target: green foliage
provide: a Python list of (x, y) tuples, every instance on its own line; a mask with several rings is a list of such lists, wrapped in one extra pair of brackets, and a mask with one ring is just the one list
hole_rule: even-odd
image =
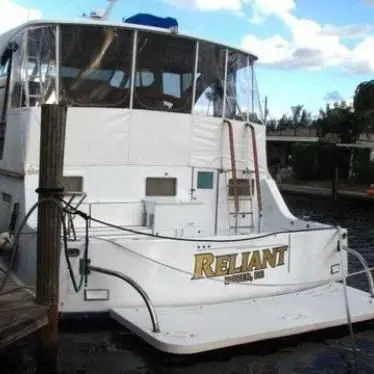
[(348, 175), (348, 169), (350, 153), (348, 149), (337, 147), (334, 144), (318, 142), (320, 143), (295, 143), (291, 146), (292, 164), (294, 175), (297, 180), (326, 180), (331, 178), (333, 170), (336, 164), (341, 172), (340, 176), (345, 179)]
[(335, 146), (330, 144), (318, 143), (294, 143), (291, 147), (292, 163), (293, 171), (296, 179), (301, 180), (321, 180), (330, 179), (335, 160)]
[(349, 143), (354, 143), (359, 137), (363, 133), (369, 134), (374, 132), (374, 80), (361, 82), (356, 88), (354, 95), (353, 105), (348, 105), (345, 101), (331, 105), (326, 105), (325, 109), (320, 110), (316, 118), (312, 118), (311, 113), (305, 110), (303, 105), (296, 105), (291, 107), (291, 115), (284, 115), (277, 120), (269, 121), (269, 130), (279, 130), (294, 129), (296, 134), (298, 128), (317, 129), (317, 136), (327, 139), (334, 139), (334, 142)]
[(362, 149), (356, 149), (354, 154), (353, 163), (353, 173), (355, 182), (365, 184), (374, 184), (374, 162), (370, 160), (370, 149), (366, 148)]
[(361, 82), (357, 87), (355, 91), (353, 104), (355, 112), (359, 119), (362, 124), (363, 131), (367, 134), (372, 133), (374, 129), (374, 80)]
[(357, 173), (355, 176), (355, 182), (359, 183), (360, 184), (368, 184), (366, 185), (374, 184), (374, 162), (370, 162), (366, 165), (362, 165), (357, 169)]
[(319, 136), (326, 137), (330, 134), (337, 134), (341, 143), (354, 143), (358, 138), (363, 130), (363, 122), (359, 120), (358, 114), (354, 112), (352, 107), (348, 106), (344, 103), (334, 105), (333, 107), (327, 105), (325, 110), (320, 110), (320, 114), (316, 121), (316, 126), (319, 130)]
[[(339, 168), (340, 178), (347, 178), (350, 165), (350, 156), (351, 150), (343, 147), (335, 147), (335, 143), (356, 143), (361, 134), (367, 134), (374, 133), (374, 80), (359, 83), (354, 93), (353, 105), (348, 105), (344, 102), (326, 105), (325, 109), (321, 109), (318, 116), (312, 118), (311, 114), (305, 110), (303, 105), (291, 106), (291, 115), (283, 115), (279, 120), (269, 120), (268, 129), (272, 131), (279, 130), (293, 129), (297, 135), (297, 129), (315, 129), (317, 136), (321, 138), (321, 143), (296, 143), (291, 146), (292, 164), (294, 174), (297, 180), (325, 180), (331, 178), (332, 169), (336, 164)], [(353, 173), (356, 183), (374, 184), (374, 161), (370, 161), (370, 149), (354, 149)], [(302, 132), (298, 133), (303, 136)]]
[(277, 119), (271, 119), (267, 121), (267, 127), (269, 131), (273, 131), (277, 129), (280, 130), (292, 129), (294, 130), (302, 128), (309, 128), (312, 126), (313, 122), (311, 113), (306, 110), (303, 105), (298, 105), (291, 107), (292, 116), (284, 114), (281, 118)]
[(353, 105), (356, 112), (362, 112), (368, 110), (373, 110), (374, 108), (374, 80), (370, 80), (372, 81), (365, 81), (359, 84), (356, 88), (354, 95)]

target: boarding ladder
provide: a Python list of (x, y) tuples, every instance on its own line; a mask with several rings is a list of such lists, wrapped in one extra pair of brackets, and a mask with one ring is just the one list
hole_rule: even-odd
[(237, 172), (234, 141), (233, 128), (231, 122), (227, 120), (224, 120), (223, 124), (228, 126), (231, 169), (225, 171), (225, 181), (229, 220), (229, 225), (230, 233), (233, 229), (235, 234), (240, 233), (248, 233), (253, 232), (254, 228), (253, 197), (253, 191), (254, 185), (252, 177), (252, 173), (249, 169), (243, 170), (244, 178), (238, 178)]

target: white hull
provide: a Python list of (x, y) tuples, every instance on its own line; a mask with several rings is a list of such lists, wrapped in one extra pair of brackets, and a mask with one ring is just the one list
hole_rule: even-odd
[[(336, 252), (338, 234), (336, 230), (325, 230), (316, 232), (270, 235), (266, 238), (241, 242), (212, 243), (201, 241), (195, 243), (160, 239), (135, 239), (105, 235), (102, 229), (94, 229), (91, 233), (89, 256), (92, 265), (123, 273), (138, 283), (147, 293), (155, 306), (168, 306), (204, 304), (245, 300), (294, 292), (317, 286), (319, 282), (335, 279), (340, 272), (340, 254)], [(79, 293), (74, 292), (63, 253), (61, 263), (60, 312), (73, 312), (105, 311), (117, 307), (144, 307), (144, 302), (136, 290), (121, 280), (101, 274), (92, 273), (87, 276), (87, 290), (109, 290), (109, 301), (84, 301), (83, 290)], [(199, 273), (203, 277), (193, 280), (198, 256), (202, 256), (203, 261), (211, 255), (217, 256), (230, 255), (235, 262), (236, 273), (229, 274), (230, 262), (221, 268), (226, 275), (207, 277), (203, 271)], [(285, 248), (273, 258), (273, 267), (262, 258), (262, 251), (275, 247)], [(251, 269), (242, 269), (243, 253), (258, 253), (258, 258), (253, 260)], [(84, 240), (68, 244), (73, 248), (79, 248), (83, 254)], [(79, 262), (71, 258), (77, 281), (79, 273)], [(206, 269), (216, 272), (217, 258)], [(239, 276), (244, 273), (248, 277), (253, 277), (253, 281), (247, 281)], [(244, 255), (246, 264), (251, 262), (251, 255)], [(231, 240), (226, 237), (213, 237), (214, 240)], [(263, 279), (255, 279), (258, 272)]]

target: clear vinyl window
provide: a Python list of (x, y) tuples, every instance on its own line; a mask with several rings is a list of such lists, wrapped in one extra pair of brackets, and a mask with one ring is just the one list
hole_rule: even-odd
[(61, 54), (62, 58), (61, 67), (61, 99), (71, 106), (87, 106), (128, 108), (130, 100), (130, 84), (132, 59), (133, 31), (113, 27), (93, 26), (61, 25), (61, 32), (62, 37), (61, 46)]
[(167, 35), (145, 32), (139, 32), (138, 36), (137, 51), (136, 76), (141, 72), (148, 72), (152, 77), (152, 82), (146, 85), (140, 85), (136, 84), (134, 92), (134, 100), (133, 107), (137, 109), (156, 110), (183, 113), (191, 113), (193, 90), (193, 78), (196, 50), (196, 43), (192, 40), (183, 38), (173, 35)]

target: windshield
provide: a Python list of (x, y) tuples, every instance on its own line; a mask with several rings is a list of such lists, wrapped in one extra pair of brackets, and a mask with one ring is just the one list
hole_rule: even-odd
[(129, 107), (130, 89), (129, 81), (131, 74), (131, 63), (133, 34), (131, 30), (119, 29), (110, 27), (92, 26), (63, 25), (61, 29), (62, 40), (61, 55), (61, 98), (71, 106), (92, 106)]
[[(177, 34), (127, 29), (113, 26), (62, 24), (58, 34), (54, 25), (27, 30), (27, 51), (22, 58), (22, 78), (26, 100), (21, 99), (21, 105), (32, 106), (58, 99), (70, 106), (130, 108), (181, 113), (246, 120), (257, 117), (254, 111), (256, 99), (252, 56), (214, 43), (183, 37)], [(56, 35), (60, 35), (60, 44), (56, 40)], [(132, 53), (136, 50), (135, 59)]]

